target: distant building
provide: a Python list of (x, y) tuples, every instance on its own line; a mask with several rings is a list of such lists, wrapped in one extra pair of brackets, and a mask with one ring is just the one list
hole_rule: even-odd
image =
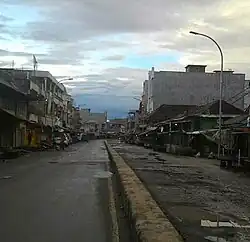
[(100, 113), (93, 113), (92, 114), (91, 109), (82, 109), (80, 110), (81, 124), (81, 129), (86, 133), (90, 133), (96, 135), (94, 136), (99, 136), (102, 131), (104, 131), (106, 125), (107, 119), (107, 114), (106, 112)]
[(111, 119), (113, 120), (109, 120), (109, 122), (107, 122), (106, 132), (109, 133), (119, 134), (120, 133), (125, 133), (126, 126), (127, 120), (125, 119)]
[(137, 131), (139, 127), (139, 110), (130, 110), (128, 113), (127, 122), (127, 126), (126, 128), (128, 132)]
[[(188, 65), (185, 72), (167, 71), (155, 71), (153, 67), (148, 74), (148, 81), (144, 82), (144, 95), (147, 96), (147, 101), (144, 101), (148, 112), (151, 112), (155, 110), (163, 104), (172, 105), (202, 105), (213, 101), (219, 99), (219, 83), (220, 73), (219, 71), (209, 72), (205, 72), (206, 66), (202, 65)], [(245, 80), (245, 74), (237, 74), (230, 70), (231, 71), (224, 71), (223, 79), (223, 95), (222, 99), (232, 103), (239, 108), (243, 109), (244, 105), (244, 97), (231, 101), (232, 98), (244, 90)]]

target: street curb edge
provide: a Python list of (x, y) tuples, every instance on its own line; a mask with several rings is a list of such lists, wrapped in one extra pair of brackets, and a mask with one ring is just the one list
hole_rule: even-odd
[(177, 231), (172, 224), (166, 217), (160, 208), (134, 172), (126, 163), (120, 155), (105, 141), (104, 142), (108, 152), (110, 160), (114, 168), (115, 176), (117, 176), (118, 185), (120, 188), (124, 210), (129, 220), (131, 227), (134, 239), (139, 242), (182, 242), (183, 240), (179, 233)]
[(108, 178), (108, 182), (109, 196), (109, 209), (112, 222), (112, 242), (118, 242), (120, 241), (119, 236), (119, 230), (117, 220), (116, 208), (115, 206), (114, 193), (112, 185), (112, 181), (111, 178)]

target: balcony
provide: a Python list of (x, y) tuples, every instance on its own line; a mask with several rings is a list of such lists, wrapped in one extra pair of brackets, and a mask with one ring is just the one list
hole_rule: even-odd
[(28, 112), (34, 114), (41, 116), (43, 116), (45, 113), (45, 105), (46, 105), (45, 101), (30, 101), (28, 105)]
[(36, 98), (40, 97), (44, 98), (46, 95), (44, 88), (40, 88), (38, 84), (34, 83), (36, 82), (30, 80), (29, 89), (29, 93), (31, 96), (32, 97)]
[(62, 102), (63, 101), (63, 97), (62, 93), (58, 92), (56, 92), (55, 94), (54, 92), (54, 97), (58, 99)]
[(38, 85), (32, 81), (30, 81), (30, 91), (35, 91), (38, 95), (40, 93), (40, 89)]
[(57, 126), (62, 127), (62, 121), (56, 117), (51, 117), (53, 116), (46, 115), (46, 117), (42, 117), (42, 123), (46, 126), (53, 127)]
[(57, 96), (55, 96), (53, 97), (53, 101), (56, 105), (60, 105), (62, 103), (60, 99), (59, 100)]
[(54, 126), (56, 126), (63, 127), (63, 123), (62, 120), (56, 117), (54, 121)]

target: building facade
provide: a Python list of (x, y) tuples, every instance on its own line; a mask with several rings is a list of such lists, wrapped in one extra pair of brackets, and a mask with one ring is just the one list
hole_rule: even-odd
[(147, 111), (148, 99), (148, 80), (145, 80), (143, 83), (143, 88), (142, 101), (141, 99), (142, 105), (142, 110), (141, 110), (143, 114), (144, 112), (144, 115)]
[[(147, 87), (143, 88), (145, 93), (147, 90), (147, 111), (151, 112), (158, 108), (161, 104), (176, 105), (202, 105), (219, 99), (219, 89), (220, 71), (208, 72), (205, 71), (206, 66), (202, 65), (188, 65), (185, 72), (167, 71), (155, 71), (153, 67), (148, 74), (148, 82)], [(231, 99), (244, 91), (245, 81), (245, 74), (237, 74), (232, 71), (224, 71), (223, 76), (223, 94), (222, 99), (234, 104), (236, 106), (243, 109), (244, 105), (244, 97), (231, 101)]]
[(15, 87), (12, 83), (7, 81), (0, 77), (0, 117), (1, 115), (0, 122), (0, 147), (19, 147), (24, 145), (25, 135), (25, 131), (26, 123), (28, 115), (28, 99), (27, 95)]
[[(15, 97), (14, 93), (21, 93), (25, 98), (25, 103), (20, 101), (17, 102), (16, 111), (23, 112), (25, 122), (24, 133), (24, 140), (18, 144), (12, 142), (12, 146), (19, 146), (24, 145), (39, 146), (41, 140), (46, 139), (53, 131), (56, 127), (67, 129), (71, 129), (72, 119), (72, 106), (73, 101), (71, 97), (67, 92), (64, 86), (60, 83), (47, 71), (20, 70), (7, 68), (0, 68), (0, 76), (6, 85), (8, 84), (10, 89), (12, 89), (12, 93), (7, 101), (6, 101), (8, 105), (12, 105), (15, 100), (13, 97)], [(31, 143), (28, 139), (28, 134), (32, 133)], [(1, 92), (0, 97), (3, 98), (5, 94)], [(18, 116), (16, 112), (14, 116)]]
[(72, 110), (73, 110), (71, 116), (71, 125), (74, 131), (75, 130), (76, 132), (80, 132), (82, 124), (81, 119), (80, 113), (80, 109), (76, 107), (73, 107)]

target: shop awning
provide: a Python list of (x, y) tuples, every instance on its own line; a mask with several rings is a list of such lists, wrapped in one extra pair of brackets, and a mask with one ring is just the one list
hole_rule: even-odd
[(149, 133), (154, 131), (159, 127), (151, 127), (150, 129), (145, 131), (145, 132), (139, 134), (139, 136), (149, 134)]

